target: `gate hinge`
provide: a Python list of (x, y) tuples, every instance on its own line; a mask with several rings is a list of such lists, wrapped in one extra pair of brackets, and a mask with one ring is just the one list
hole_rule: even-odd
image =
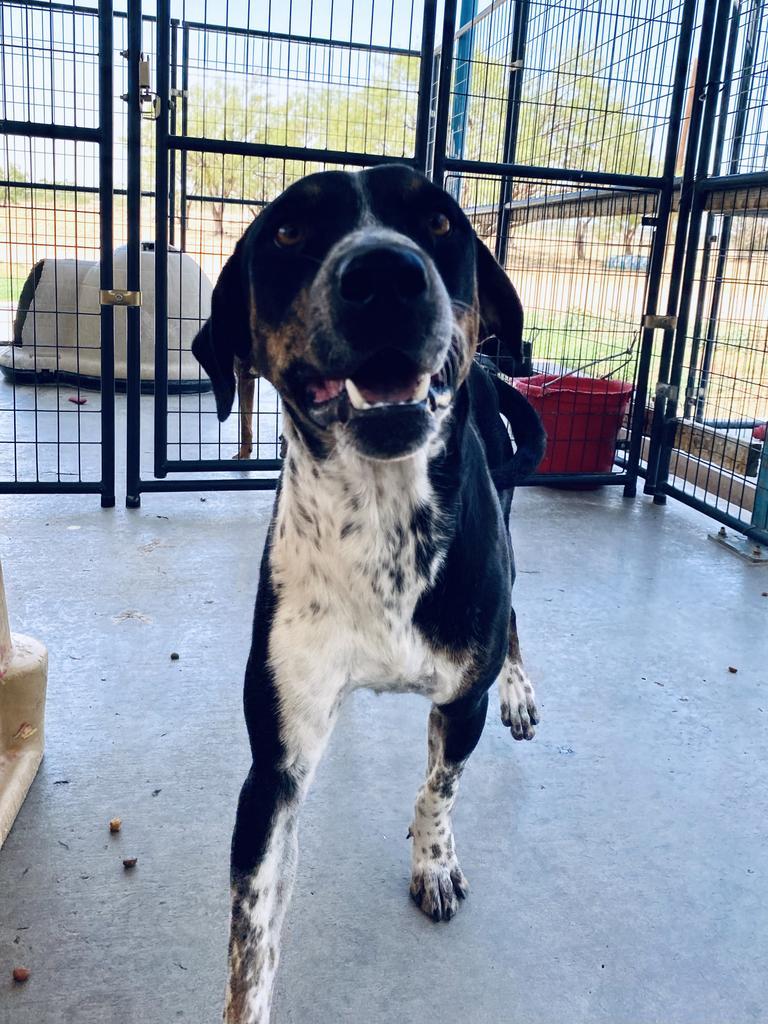
[(667, 399), (673, 402), (677, 402), (679, 391), (678, 387), (666, 383), (660, 382), (656, 384), (655, 395), (657, 400)]
[(643, 325), (645, 328), (665, 330), (674, 330), (677, 326), (677, 316), (669, 315), (648, 314), (644, 316)]
[(131, 291), (116, 289), (109, 289), (107, 290), (100, 290), (99, 294), (100, 304), (108, 306), (117, 306), (132, 307), (141, 306), (142, 302), (142, 295), (140, 291)]
[(170, 99), (184, 98), (188, 98), (189, 94), (189, 90), (176, 88), (170, 88)]
[(649, 215), (644, 215), (641, 220), (642, 227), (657, 227), (659, 222), (658, 217)]
[(523, 70), (525, 65), (522, 58), (514, 59), (510, 64), (510, 70), (515, 71)]

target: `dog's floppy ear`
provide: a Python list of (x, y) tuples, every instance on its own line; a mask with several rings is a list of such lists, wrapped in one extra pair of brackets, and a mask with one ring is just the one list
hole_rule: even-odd
[(492, 334), (497, 337), (501, 345), (503, 354), (513, 359), (517, 365), (523, 358), (522, 334), (523, 330), (523, 308), (519, 296), (505, 272), (488, 248), (476, 236), (476, 261), (479, 309), (481, 325), (481, 341)]
[(246, 362), (250, 358), (251, 346), (249, 307), (242, 263), (243, 259), (244, 238), (238, 242), (233, 254), (224, 265), (212, 294), (210, 317), (193, 341), (191, 348), (193, 353), (211, 380), (215, 396), (218, 419), (223, 422), (230, 414), (236, 393), (235, 356)]

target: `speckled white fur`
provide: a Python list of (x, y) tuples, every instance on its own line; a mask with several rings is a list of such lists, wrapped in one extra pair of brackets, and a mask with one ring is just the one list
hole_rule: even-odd
[(507, 656), (497, 682), (500, 702), (501, 716), (503, 724), (511, 729), (513, 736), (517, 739), (532, 739), (535, 734), (535, 726), (538, 722), (538, 713), (535, 702), (534, 688), (519, 657)]
[[(426, 450), (400, 461), (375, 462), (361, 458), (352, 449), (341, 446), (319, 469), (294, 437), (278, 503), (271, 555), (272, 578), (279, 595), (270, 638), (270, 661), (277, 680), (284, 727), (289, 735), (311, 704), (326, 716), (339, 697), (352, 688), (420, 692), (439, 702), (451, 699), (461, 679), (456, 663), (433, 654), (419, 636), (412, 620), (416, 603), (437, 575), (442, 559), (439, 550), (432, 559), (427, 578), (417, 573), (416, 540), (410, 524), (416, 508), (433, 508)], [(399, 593), (388, 574), (393, 568), (403, 575)], [(439, 536), (441, 526), (435, 512), (432, 536)]]
[[(439, 543), (425, 575), (419, 572), (412, 516), (417, 508), (432, 509), (433, 497), (428, 474), (428, 458), (440, 441), (402, 461), (376, 462), (364, 459), (341, 441), (331, 458), (317, 464), (288, 423), (289, 451), (276, 509), (271, 542), (270, 567), (277, 600), (269, 641), (269, 660), (278, 696), (285, 761), (281, 767), (300, 780), (298, 798), (290, 813), (283, 808), (273, 823), (268, 851), (237, 901), (247, 905), (247, 895), (259, 894), (254, 906), (245, 912), (252, 942), (231, 951), (231, 969), (244, 973), (234, 957), (250, 957), (257, 967), (246, 969), (248, 992), (245, 1006), (236, 1010), (229, 992), (224, 1020), (236, 1024), (268, 1024), (277, 955), (270, 961), (265, 951), (278, 949), (284, 911), (292, 887), (295, 857), (295, 814), (322, 756), (344, 696), (354, 688), (418, 692), (437, 702), (448, 702), (459, 690), (463, 677), (462, 664), (429, 650), (412, 624), (417, 601), (435, 579), (443, 557)], [(440, 520), (434, 510), (430, 536), (440, 538)], [(396, 587), (389, 570), (403, 575)]]

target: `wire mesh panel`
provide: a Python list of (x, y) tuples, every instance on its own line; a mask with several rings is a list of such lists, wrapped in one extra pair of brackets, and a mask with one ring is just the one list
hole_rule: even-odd
[(707, 201), (709, 215), (704, 229), (698, 235), (692, 315), (688, 320), (683, 359), (678, 375), (685, 390), (680, 399), (679, 414), (671, 424), (667, 436), (668, 463), (664, 468), (671, 478), (660, 482), (664, 492), (684, 499), (727, 523), (768, 539), (768, 450), (766, 446), (766, 424), (768, 420), (768, 187), (711, 193)]
[[(678, 0), (613, 0), (598, 4), (581, 0), (574, 3), (509, 2), (489, 4), (477, 17), (459, 26), (456, 35), (449, 138), (450, 157), (592, 172), (659, 176), (669, 126), (679, 38), (684, 5)], [(510, 116), (514, 116), (514, 132), (510, 132)]]
[[(605, 187), (576, 188), (572, 183), (516, 178), (507, 205), (508, 214), (505, 268), (522, 298), (525, 315), (524, 342), (530, 353), (529, 376), (517, 380), (516, 385), (540, 411), (549, 437), (549, 450), (541, 469), (542, 474), (622, 473), (615, 456), (625, 448), (640, 347), (640, 336), (654, 232), (650, 224), (658, 205), (658, 195)], [(479, 236), (493, 252), (497, 244), (497, 203), (502, 184), (498, 178), (462, 176), (460, 198)], [(496, 358), (491, 341), (491, 353), (502, 372), (515, 373), (503, 356)]]
[[(209, 314), (212, 289), (223, 265), (247, 226), (265, 205), (305, 174), (326, 169), (352, 169), (395, 160), (425, 166), (435, 17), (434, 0), (371, 0), (344, 8), (330, 0), (225, 9), (216, 24), (203, 4), (181, 0), (158, 6), (157, 88), (160, 113), (157, 136), (157, 288), (167, 302), (167, 315), (155, 319), (155, 343), (167, 352), (156, 351), (156, 366), (167, 366), (167, 381), (159, 381), (155, 404), (155, 476), (184, 472), (229, 471), (221, 486), (248, 485), (241, 472), (247, 469), (252, 485), (261, 487), (280, 465), (281, 410), (279, 398), (268, 383), (239, 366), (241, 403), (252, 388), (253, 412), (236, 409), (228, 421), (219, 425), (208, 380), (196, 366), (191, 378), (179, 368), (188, 361), (190, 341)], [(190, 271), (173, 277), (171, 269), (176, 249)], [(183, 377), (190, 386), (173, 389), (173, 379)], [(172, 489), (182, 480), (154, 484)]]
[[(661, 366), (660, 400), (663, 404), (663, 425), (653, 433), (648, 465), (652, 470), (650, 489), (658, 502), (671, 495), (754, 537), (768, 542), (768, 453), (765, 440), (765, 424), (768, 419), (768, 318), (766, 261), (768, 213), (768, 175), (765, 161), (766, 135), (764, 120), (766, 13), (763, 2), (732, 5), (722, 2), (719, 6), (706, 92), (711, 117), (705, 115), (697, 178), (691, 185), (684, 178), (681, 195), (693, 195), (693, 210), (687, 242), (681, 301), (671, 367)], [(658, 402), (653, 426), (661, 420)]]
[(8, 0), (0, 5), (0, 34), (2, 41), (0, 96), (3, 119), (44, 123), (60, 126), (94, 128), (99, 126), (99, 24), (96, 10), (89, 12), (69, 4), (27, 2), (19, 3)]
[[(412, 0), (395, 0), (390, 9), (391, 19), (379, 25), (383, 5), (357, 5), (357, 22), (332, 18), (333, 4), (301, 6), (311, 17), (304, 26), (291, 24), (291, 35), (278, 30), (270, 16), (252, 19), (263, 23), (263, 28), (233, 25), (220, 26), (188, 23), (188, 7), (180, 4), (179, 15), (186, 61), (186, 125), (189, 136), (400, 157), (414, 157), (420, 63), (421, 8)], [(368, 26), (362, 26), (367, 12)]]
[[(227, 198), (190, 193), (185, 198), (184, 253), (199, 268), (197, 280), (180, 279), (178, 287), (168, 287), (168, 361), (169, 371), (187, 357), (191, 340), (209, 313), (211, 291), (225, 261), (232, 253), (239, 238), (264, 206), (291, 184), (307, 174), (329, 169), (355, 169), (349, 166), (214, 153), (191, 153), (187, 156), (197, 158), (211, 175), (226, 176), (232, 185)], [(215, 402), (204, 374), (196, 367), (199, 386), (191, 393), (169, 388), (167, 399), (167, 461), (170, 470), (208, 471), (214, 468), (232, 468), (233, 458), (245, 466), (277, 460), (281, 455), (281, 407), (279, 397), (267, 380), (253, 377), (253, 410), (244, 428), (253, 438), (246, 442), (239, 404), (223, 425), (217, 420)]]
[[(624, 483), (631, 494), (639, 464), (640, 444), (630, 441), (630, 424), (642, 431), (643, 416), (634, 417), (633, 402), (644, 409), (654, 349), (643, 336), (644, 316), (656, 310), (663, 252), (670, 220), (672, 180), (679, 146), (695, 6), (686, 0), (557, 3), (550, 0), (500, 0), (467, 17), (466, 5), (447, 7), (443, 46), (451, 41), (453, 61), (436, 106), (436, 163), (438, 177), (469, 211), (478, 229), (519, 288), (526, 314), (527, 380), (516, 383), (541, 410), (550, 436), (549, 453), (541, 468), (542, 477), (585, 476)], [(441, 115), (447, 119), (444, 139), (440, 137)]]
[(0, 491), (101, 491), (105, 505), (114, 501), (112, 312), (102, 310), (100, 289), (111, 285), (111, 250), (105, 255), (105, 239), (111, 232), (112, 220), (110, 179), (111, 118), (100, 120), (104, 96), (111, 94), (111, 52), (100, 61), (100, 52), (111, 39), (111, 8), (89, 11), (61, 4), (15, 3), (0, 3), (0, 125), (5, 130), (0, 145)]
[[(321, 0), (223, 6), (215, 15), (205, 0), (160, 0), (156, 19), (135, 0), (112, 22), (112, 10), (30, 0), (0, 0), (0, 113), (2, 117), (0, 316), (0, 488), (104, 489), (105, 444), (113, 445), (113, 324), (118, 389), (126, 388), (129, 500), (137, 501), (140, 490), (200, 486), (194, 480), (164, 479), (169, 473), (206, 473), (205, 486), (265, 486), (280, 465), (281, 409), (269, 383), (245, 373), (241, 391), (254, 410), (218, 424), (209, 382), (191, 355), (190, 343), (209, 314), (212, 291), (223, 264), (250, 221), (290, 183), (315, 170), (365, 167), (397, 159), (427, 169), (454, 194), (521, 292), (526, 312), (527, 364), (511, 368), (492, 338), (483, 347), (542, 411), (551, 437), (546, 477), (632, 482), (649, 447), (644, 433), (651, 417), (652, 492), (690, 494), (718, 514), (723, 501), (738, 525), (760, 514), (765, 345), (761, 335), (767, 137), (764, 122), (768, 25), (765, 0), (697, 5), (694, 0), (495, 0), (486, 4), (445, 0), (443, 26), (436, 26), (436, 0)], [(665, 386), (680, 377), (685, 391), (674, 431), (651, 411), (646, 392), (658, 373)], [(712, 497), (681, 473), (697, 446), (711, 476), (734, 478)], [(102, 305), (100, 292), (114, 284), (141, 292), (141, 307), (113, 310)], [(653, 330), (665, 321), (663, 345), (654, 345)], [(671, 464), (657, 458), (662, 441)], [(673, 347), (676, 314), (683, 326)], [(113, 120), (116, 160), (110, 162)]]
[(764, 0), (745, 0), (733, 6), (730, 25), (730, 40), (732, 69), (726, 68), (722, 83), (724, 102), (720, 115), (722, 136), (721, 152), (712, 169), (713, 174), (742, 174), (768, 171), (768, 127), (765, 116), (765, 110), (768, 103), (768, 7)]

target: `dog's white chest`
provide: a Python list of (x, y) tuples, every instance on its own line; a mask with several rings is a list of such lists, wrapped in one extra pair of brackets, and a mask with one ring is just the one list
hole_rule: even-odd
[(416, 604), (439, 570), (440, 544), (435, 545), (435, 533), (440, 527), (434, 513), (425, 460), (380, 465), (358, 464), (356, 474), (343, 461), (330, 463), (321, 469), (294, 456), (286, 471), (272, 539), (271, 569), (277, 604), (269, 651), (274, 665), (300, 678), (311, 688), (366, 685), (378, 689), (416, 689), (431, 694), (440, 684), (440, 666), (412, 623)]

